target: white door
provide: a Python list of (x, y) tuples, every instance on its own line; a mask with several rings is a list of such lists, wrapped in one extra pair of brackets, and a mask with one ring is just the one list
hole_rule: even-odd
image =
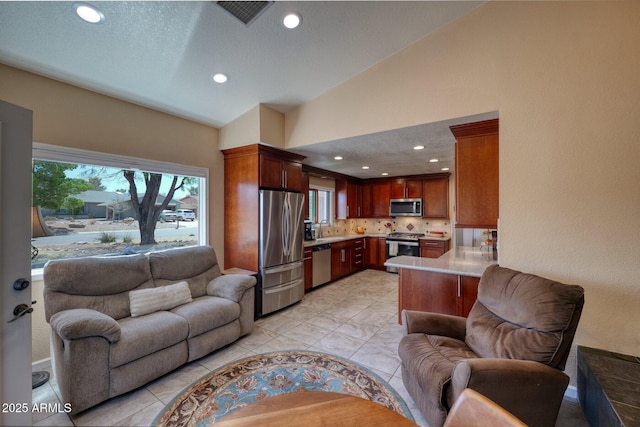
[[(20, 279), (31, 280), (30, 246), (31, 230), (32, 129), (32, 112), (0, 100), (0, 297), (2, 306), (0, 328), (2, 343), (0, 351), (0, 381), (1, 397), (0, 425), (5, 426), (21, 425), (31, 425), (31, 316), (28, 310), (31, 306), (31, 286), (21, 290), (14, 289), (14, 283)], [(12, 321), (17, 306), (19, 314), (27, 308), (27, 313)]]

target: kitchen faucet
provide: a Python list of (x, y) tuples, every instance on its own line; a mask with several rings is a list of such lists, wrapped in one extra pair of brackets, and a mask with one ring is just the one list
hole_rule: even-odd
[(322, 225), (323, 224), (328, 224), (328, 221), (326, 220), (321, 220), (318, 224), (319, 228), (319, 232), (317, 233), (320, 234), (315, 237), (317, 238), (323, 238)]

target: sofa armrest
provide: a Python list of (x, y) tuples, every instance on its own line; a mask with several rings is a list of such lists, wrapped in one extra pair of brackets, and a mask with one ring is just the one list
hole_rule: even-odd
[(448, 403), (452, 405), (466, 388), (471, 388), (492, 400), (513, 414), (527, 424), (546, 425), (554, 426), (562, 400), (565, 391), (569, 383), (569, 378), (564, 372), (535, 361), (490, 358), (465, 359), (457, 363), (454, 369), (451, 382), (452, 392), (452, 401)]
[(118, 323), (111, 317), (98, 311), (89, 309), (70, 309), (58, 312), (51, 316), (50, 324), (55, 333), (63, 339), (71, 340), (89, 337), (102, 337), (106, 339), (111, 343), (116, 342), (120, 339), (121, 329)]
[(414, 333), (421, 333), (431, 335), (445, 336), (464, 341), (466, 330), (466, 318), (458, 316), (429, 312), (425, 312), (406, 310), (402, 310), (402, 316), (403, 334), (406, 335)]
[(213, 296), (229, 299), (235, 302), (239, 302), (247, 289), (248, 290), (256, 285), (256, 278), (252, 276), (239, 274), (228, 274), (216, 277), (207, 285), (207, 294)]

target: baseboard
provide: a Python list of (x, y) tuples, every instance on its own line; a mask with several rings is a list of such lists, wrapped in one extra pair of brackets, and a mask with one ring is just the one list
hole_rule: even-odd
[(39, 371), (46, 370), (50, 368), (51, 368), (51, 358), (49, 357), (44, 359), (43, 359), (33, 362), (32, 363), (32, 371)]
[(567, 398), (572, 399), (577, 401), (578, 399), (578, 395), (576, 386), (568, 386), (565, 392), (564, 397)]

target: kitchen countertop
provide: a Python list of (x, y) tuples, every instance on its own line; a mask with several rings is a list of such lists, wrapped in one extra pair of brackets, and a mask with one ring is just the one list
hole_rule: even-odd
[(486, 267), (492, 264), (497, 264), (497, 261), (493, 260), (492, 253), (476, 247), (456, 247), (438, 258), (427, 258), (407, 256), (394, 257), (387, 260), (384, 265), (390, 267), (447, 273), (480, 278)]
[[(327, 237), (313, 240), (309, 241), (304, 241), (304, 247), (316, 246), (322, 244), (338, 242), (360, 238), (369, 237), (378, 237), (385, 238), (388, 236), (385, 234), (378, 234), (373, 233), (369, 234), (360, 234), (346, 235)], [(446, 236), (435, 236), (427, 235), (419, 239), (421, 240), (444, 240), (442, 241), (450, 240), (450, 237)]]

